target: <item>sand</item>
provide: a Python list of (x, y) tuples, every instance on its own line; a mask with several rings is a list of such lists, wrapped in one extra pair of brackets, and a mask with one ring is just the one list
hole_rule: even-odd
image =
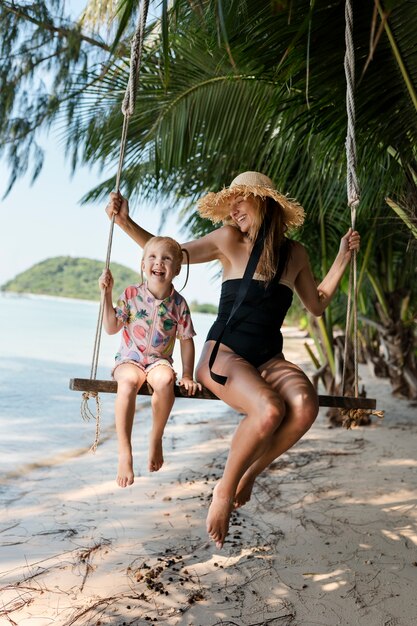
[[(4, 478), (0, 486), (1, 505), (0, 524), (0, 625), (39, 626), (159, 624), (197, 626), (287, 626), (411, 626), (417, 623), (417, 534), (415, 437), (417, 432), (416, 407), (391, 395), (388, 382), (373, 378), (365, 367), (360, 372), (370, 397), (378, 398), (378, 408), (385, 409), (385, 419), (350, 431), (330, 427), (323, 408), (311, 431), (293, 448), (276, 461), (257, 483), (250, 503), (232, 515), (230, 534), (222, 550), (217, 550), (205, 533), (205, 518), (213, 487), (222, 472), (230, 439), (240, 416), (217, 401), (177, 400), (166, 432), (164, 469), (152, 475), (146, 471), (146, 440), (149, 427), (149, 404), (138, 413), (135, 431), (135, 467), (139, 474), (132, 488), (121, 489), (115, 484), (116, 444), (112, 426), (105, 426), (103, 441), (94, 455), (84, 450)], [(299, 335), (286, 338), (287, 358), (306, 360)]]

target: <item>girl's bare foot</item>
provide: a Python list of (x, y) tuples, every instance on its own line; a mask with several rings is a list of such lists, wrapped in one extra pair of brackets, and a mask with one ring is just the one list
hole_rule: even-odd
[(119, 452), (118, 461), (118, 471), (116, 481), (119, 486), (123, 488), (133, 484), (134, 480), (133, 463), (133, 459), (132, 454), (130, 450)]
[(163, 457), (162, 438), (153, 438), (151, 434), (149, 449), (149, 455), (148, 468), (150, 472), (158, 471), (162, 466), (164, 461)]
[(233, 499), (226, 495), (222, 494), (221, 489), (221, 484), (218, 483), (213, 490), (212, 501), (207, 515), (206, 524), (207, 531), (212, 540), (215, 541), (217, 549), (221, 549), (228, 532), (230, 517), (233, 507)]
[(250, 479), (244, 475), (240, 481), (237, 488), (236, 494), (234, 500), (234, 509), (238, 509), (244, 505), (250, 500), (253, 487), (256, 478)]

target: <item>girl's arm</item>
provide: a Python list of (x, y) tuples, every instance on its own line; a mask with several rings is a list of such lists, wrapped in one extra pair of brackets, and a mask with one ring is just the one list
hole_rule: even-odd
[(103, 313), (103, 324), (106, 331), (109, 335), (116, 334), (121, 329), (123, 325), (122, 321), (117, 318), (116, 315), (112, 300), (112, 291), (114, 283), (113, 277), (110, 270), (104, 269), (99, 279), (99, 286), (101, 291), (104, 292)]
[(312, 273), (308, 256), (303, 247), (301, 252), (302, 260), (301, 268), (297, 275), (295, 282), (295, 288), (303, 303), (310, 312), (317, 317), (321, 316), (329, 304), (335, 293), (346, 268), (351, 260), (352, 250), (359, 250), (360, 244), (360, 236), (358, 232), (350, 230), (342, 237), (340, 245), (339, 251), (331, 267), (322, 282), (317, 286), (314, 277)]
[(182, 366), (183, 370), (182, 375), (177, 385), (184, 386), (187, 391), (189, 396), (194, 395), (197, 389), (201, 390), (202, 388), (201, 384), (194, 381), (193, 377), (195, 353), (194, 340), (191, 338), (187, 339), (180, 339), (180, 343)]

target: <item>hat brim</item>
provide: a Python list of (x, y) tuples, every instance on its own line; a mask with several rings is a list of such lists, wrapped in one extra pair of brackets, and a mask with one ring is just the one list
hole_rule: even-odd
[(276, 190), (265, 186), (235, 185), (232, 187), (225, 188), (218, 192), (210, 192), (198, 201), (197, 206), (198, 211), (201, 216), (210, 219), (214, 224), (223, 221), (230, 216), (230, 199), (236, 195), (241, 195), (245, 198), (251, 195), (262, 198), (270, 197), (276, 201), (282, 209), (284, 222), (288, 228), (297, 228), (303, 224), (305, 216), (305, 212), (302, 206), (298, 202), (283, 195)]

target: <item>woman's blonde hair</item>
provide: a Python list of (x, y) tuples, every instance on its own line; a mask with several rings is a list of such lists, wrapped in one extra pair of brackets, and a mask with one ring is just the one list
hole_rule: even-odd
[(157, 244), (161, 244), (165, 246), (173, 256), (175, 266), (178, 273), (181, 268), (183, 257), (183, 250), (178, 242), (172, 238), (167, 236), (155, 236), (151, 237), (145, 245), (143, 249), (142, 262), (144, 259), (147, 251), (150, 245)]
[[(285, 239), (284, 234), (287, 228), (284, 219), (283, 212), (278, 202), (271, 197), (262, 198), (258, 196), (252, 196), (257, 205), (257, 212), (255, 213), (253, 222), (248, 233), (248, 237), (254, 243), (261, 227), (265, 220), (264, 246), (258, 266), (259, 272), (264, 278), (267, 284), (273, 279), (276, 274), (281, 247)], [(228, 218), (223, 223), (235, 225), (232, 219)]]

